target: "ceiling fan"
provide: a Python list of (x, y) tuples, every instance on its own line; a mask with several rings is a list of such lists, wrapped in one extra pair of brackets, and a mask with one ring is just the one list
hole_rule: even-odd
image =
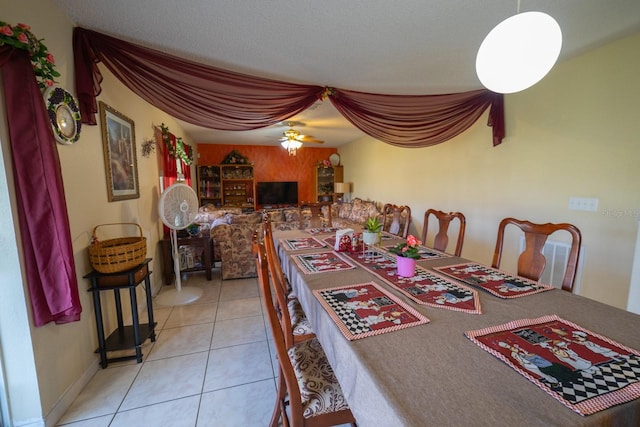
[(321, 144), (325, 142), (317, 139), (309, 135), (304, 135), (292, 128), (297, 124), (294, 122), (288, 122), (289, 129), (283, 132), (283, 136), (284, 137), (280, 138), (281, 144), (285, 149), (287, 149), (290, 155), (296, 155), (296, 150), (302, 146), (302, 143), (316, 143)]

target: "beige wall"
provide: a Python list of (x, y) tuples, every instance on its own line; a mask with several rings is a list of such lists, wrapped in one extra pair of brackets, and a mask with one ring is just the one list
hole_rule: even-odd
[[(102, 94), (98, 98), (134, 121), (139, 179), (140, 199), (108, 203), (100, 126), (83, 126), (79, 142), (69, 147), (57, 143), (65, 189), (80, 297), (83, 310), (81, 321), (64, 325), (51, 324), (38, 328), (33, 327), (29, 303), (25, 300), (26, 284), (16, 280), (2, 281), (3, 285), (16, 287), (14, 298), (30, 311), (22, 316), (30, 325), (25, 336), (31, 335), (32, 351), (27, 344), (20, 347), (26, 353), (5, 355), (13, 347), (7, 331), (23, 325), (8, 324), (3, 316), (0, 331), (3, 359), (24, 360), (34, 359), (39, 399), (24, 399), (23, 388), (32, 384), (16, 371), (6, 373), (12, 419), (16, 424), (35, 421), (46, 416), (48, 426), (57, 420), (69, 399), (73, 398), (73, 388), (97, 367), (97, 357), (93, 351), (98, 347), (91, 294), (87, 292), (88, 282), (82, 278), (90, 269), (87, 252), (93, 228), (99, 224), (125, 222), (139, 223), (148, 242), (148, 256), (155, 260), (151, 263), (153, 288), (157, 291), (161, 283), (158, 242), (162, 229), (158, 216), (159, 184), (157, 160), (154, 153), (149, 159), (141, 156), (141, 142), (154, 137), (153, 126), (164, 122), (173, 133), (190, 143), (175, 120), (134, 95), (102, 68), (105, 77)], [(50, 1), (30, 0), (0, 0), (1, 19), (11, 24), (27, 23), (38, 38), (42, 38), (56, 60), (56, 68), (61, 74), (59, 85), (74, 93), (72, 42), (73, 23), (60, 13)], [(7, 187), (11, 194), (13, 186), (10, 173), (10, 152), (8, 148), (8, 136), (4, 127), (0, 133), (4, 157), (1, 175), (9, 181)], [(103, 295), (103, 311), (106, 322), (105, 333), (109, 334), (116, 324), (112, 293)], [(15, 276), (2, 262), (0, 274), (2, 278)], [(2, 249), (15, 249), (16, 242), (2, 242)], [(128, 299), (123, 294), (123, 311), (129, 312)], [(128, 231), (115, 229), (113, 237), (119, 237)], [(142, 286), (138, 290), (142, 296)], [(16, 362), (10, 366), (16, 368)]]
[[(429, 148), (401, 149), (367, 138), (340, 148), (342, 162), (345, 166), (345, 181), (354, 182), (353, 195), (385, 202), (408, 204), (413, 210), (413, 232), (422, 232), (423, 212), (431, 207), (447, 211), (462, 211), (468, 220), (463, 256), (485, 263), (491, 263), (498, 222), (504, 217), (510, 216), (538, 222), (571, 222), (582, 230), (585, 251), (583, 280), (578, 292), (585, 296), (622, 308), (626, 307), (640, 208), (640, 108), (638, 102), (640, 93), (640, 33), (556, 65), (545, 79), (533, 88), (505, 98), (507, 137), (501, 146), (493, 147), (485, 116), (468, 131), (451, 141)], [(582, 212), (567, 209), (570, 196), (599, 198), (598, 212)], [(513, 258), (502, 261), (513, 272)]]

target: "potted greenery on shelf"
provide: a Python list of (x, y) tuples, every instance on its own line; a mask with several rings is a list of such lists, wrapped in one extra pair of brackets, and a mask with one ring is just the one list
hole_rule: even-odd
[(374, 245), (379, 242), (380, 238), (380, 234), (383, 226), (377, 217), (368, 217), (364, 225), (363, 238), (363, 242), (368, 245)]

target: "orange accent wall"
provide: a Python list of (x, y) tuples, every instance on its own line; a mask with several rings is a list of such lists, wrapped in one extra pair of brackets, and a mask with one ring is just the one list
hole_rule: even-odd
[(254, 173), (255, 181), (298, 181), (299, 202), (312, 200), (313, 180), (313, 168), (317, 163), (328, 159), (330, 155), (337, 152), (337, 148), (320, 148), (304, 146), (297, 150), (296, 156), (289, 156), (286, 150), (281, 147), (267, 146), (239, 145), (197, 144), (199, 156), (197, 165), (209, 165), (220, 164), (223, 160), (232, 150), (236, 150), (254, 164)]

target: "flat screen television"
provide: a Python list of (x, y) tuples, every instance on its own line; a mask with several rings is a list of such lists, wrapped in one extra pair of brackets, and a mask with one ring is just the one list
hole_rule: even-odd
[(260, 205), (298, 205), (298, 182), (257, 182), (257, 203)]

